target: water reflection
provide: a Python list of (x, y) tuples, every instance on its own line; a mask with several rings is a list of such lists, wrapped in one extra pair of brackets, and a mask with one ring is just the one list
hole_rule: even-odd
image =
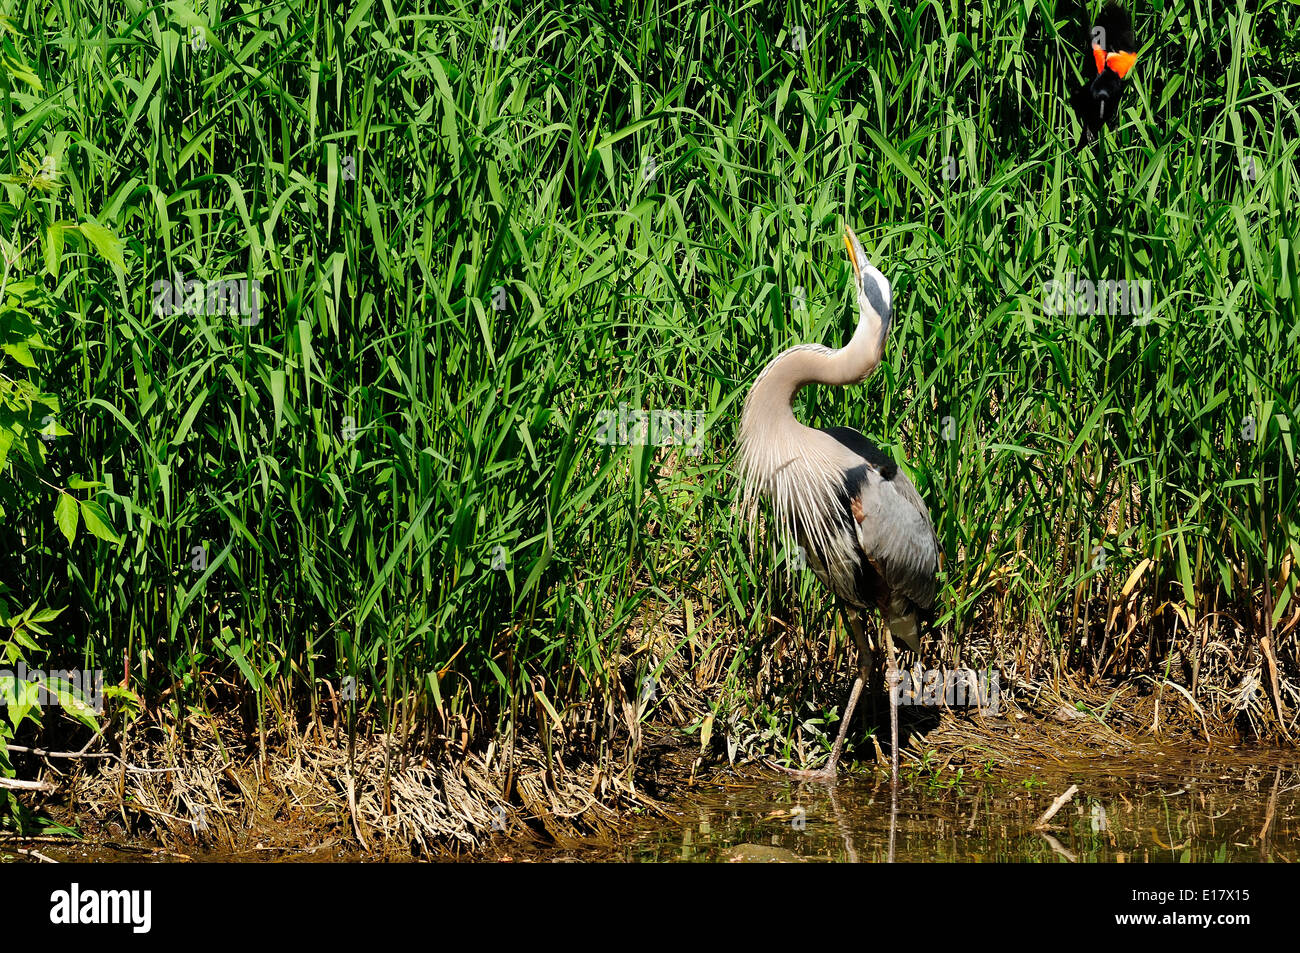
[[(845, 777), (834, 787), (796, 784), (764, 772), (704, 786), (677, 807), (674, 815), (634, 834), (618, 850), (624, 858), (638, 860), (719, 861), (808, 860), (835, 861), (1013, 861), (1076, 862), (1294, 861), (1299, 857), (1300, 768), (1292, 751), (1196, 754), (1169, 751), (1143, 760), (1094, 759), (1030, 772), (1019, 778), (955, 776), (903, 783), (893, 803), (888, 782)], [(1045, 810), (1073, 784), (1079, 789), (1041, 831), (1034, 828)]]

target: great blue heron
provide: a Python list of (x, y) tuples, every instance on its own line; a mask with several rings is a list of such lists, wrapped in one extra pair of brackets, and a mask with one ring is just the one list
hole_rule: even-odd
[(897, 464), (852, 427), (814, 429), (797, 421), (791, 399), (807, 384), (848, 385), (862, 381), (878, 366), (891, 320), (891, 285), (868, 260), (856, 235), (846, 225), (844, 239), (853, 269), (859, 323), (848, 346), (835, 351), (818, 344), (802, 344), (783, 351), (762, 370), (749, 392), (743, 409), (739, 446), (741, 510), (754, 525), (759, 499), (767, 499), (775, 529), (784, 537), (798, 542), (817, 577), (844, 602), (859, 653), (858, 670), (828, 763), (818, 771), (789, 771), (804, 780), (833, 780), (847, 729), (870, 669), (861, 613), (874, 606), (881, 609), (889, 666), (892, 778), (898, 782), (897, 695), (898, 672), (893, 635), (920, 653), (918, 613), (933, 608), (941, 549), (926, 507), (912, 483)]

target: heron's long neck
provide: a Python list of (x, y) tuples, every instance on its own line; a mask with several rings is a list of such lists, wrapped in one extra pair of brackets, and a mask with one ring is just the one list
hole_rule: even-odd
[(792, 399), (804, 385), (815, 383), (842, 386), (858, 382), (866, 378), (879, 363), (883, 347), (881, 320), (870, 312), (859, 323), (849, 344), (838, 350), (830, 350), (818, 345), (800, 345), (786, 350), (771, 361), (760, 374), (747, 397), (742, 423), (742, 433), (758, 421), (770, 428), (799, 425), (793, 416)]
[(838, 537), (826, 514), (833, 512), (835, 496), (842, 484), (842, 448), (834, 439), (795, 420), (791, 401), (800, 388), (812, 382), (840, 386), (862, 380), (878, 365), (883, 345), (882, 320), (868, 307), (848, 345), (836, 352), (819, 345), (802, 345), (782, 352), (764, 368), (747, 396), (741, 422), (739, 446), (740, 504), (742, 512), (755, 516), (760, 497), (769, 499), (776, 527), (788, 538), (799, 538), (819, 553), (828, 553)]

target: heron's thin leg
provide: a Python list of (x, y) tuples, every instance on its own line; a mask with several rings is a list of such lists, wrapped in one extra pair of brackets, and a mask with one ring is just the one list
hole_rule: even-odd
[(860, 673), (856, 678), (845, 708), (844, 714), (830, 758), (824, 770), (834, 775), (851, 719), (865, 682)]
[(845, 737), (860, 695), (869, 675), (869, 651), (859, 612), (850, 609), (847, 613), (858, 649), (858, 673), (851, 690), (829, 760), (822, 768), (815, 770), (801, 770), (785, 768), (777, 765), (772, 766), (801, 780), (834, 781)]
[(846, 611), (858, 650), (858, 674), (846, 706), (842, 722), (826, 770), (834, 774), (841, 753), (844, 740), (859, 696), (869, 677), (869, 649), (862, 623), (860, 611), (854, 610)]
[(872, 740), (878, 763), (885, 764), (885, 757), (876, 730), (880, 723), (879, 716), (879, 699), (885, 688), (885, 653), (882, 638), (878, 635), (871, 647), (871, 663), (869, 689), (872, 701), (872, 721), (873, 731)]
[(835, 781), (837, 764), (849, 723), (865, 681), (860, 674), (855, 680), (849, 696), (843, 718), (829, 760), (822, 768), (814, 770), (804, 770), (788, 768), (769, 762), (769, 766), (800, 780), (831, 782)]
[(882, 625), (888, 656), (888, 671), (887, 680), (890, 702), (891, 746), (891, 790), (896, 797), (899, 769), (898, 732), (898, 710), (897, 688), (900, 679), (897, 664), (896, 654), (888, 622), (884, 621)]
[(870, 675), (871, 669), (871, 660), (874, 656), (864, 630), (861, 612), (857, 610), (851, 610), (848, 615), (858, 652), (857, 662), (858, 666), (859, 678), (866, 682)]
[(895, 846), (897, 830), (898, 810), (897, 788), (896, 784), (891, 784), (891, 800), (889, 841), (888, 850), (888, 863), (895, 863)]

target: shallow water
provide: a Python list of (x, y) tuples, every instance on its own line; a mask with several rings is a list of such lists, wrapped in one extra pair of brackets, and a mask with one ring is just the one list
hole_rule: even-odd
[[(1294, 751), (1217, 752), (1209, 756), (1167, 751), (1141, 760), (1093, 759), (1031, 771), (1014, 781), (1002, 776), (943, 776), (942, 782), (902, 783), (894, 808), (888, 782), (845, 777), (834, 786), (792, 783), (774, 774), (754, 774), (723, 783), (701, 785), (671, 807), (670, 817), (642, 827), (613, 848), (562, 851), (566, 859), (619, 859), (643, 861), (887, 861), (936, 861), (1187, 862), (1300, 860), (1300, 766)], [(1033, 828), (1044, 811), (1073, 784), (1079, 789), (1040, 832)]]
[[(983, 774), (941, 772), (937, 779), (903, 780), (894, 804), (887, 779), (846, 773), (835, 786), (796, 783), (773, 771), (753, 770), (683, 789), (666, 803), (667, 815), (636, 822), (615, 841), (586, 840), (561, 846), (498, 840), (462, 860), (543, 861), (771, 862), (776, 861), (1159, 862), (1300, 861), (1300, 759), (1293, 750), (1234, 749), (1203, 755), (1175, 749), (1135, 758), (1094, 758), (1037, 769), (1026, 767)], [(231, 853), (199, 849), (186, 853), (81, 842), (43, 848), (50, 856), (63, 861), (363, 861), (377, 858), (339, 844), (300, 844), (291, 849), (262, 847)], [(1041, 831), (1034, 828), (1043, 812), (1074, 784), (1079, 789)]]

